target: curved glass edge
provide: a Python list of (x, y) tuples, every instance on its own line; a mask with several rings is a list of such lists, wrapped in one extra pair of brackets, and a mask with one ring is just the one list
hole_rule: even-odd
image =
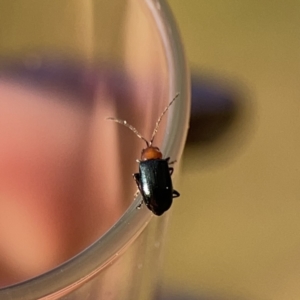
[[(164, 138), (162, 149), (166, 156), (170, 156), (174, 159), (179, 159), (182, 155), (186, 139), (189, 124), (190, 108), (190, 75), (186, 60), (185, 59), (184, 49), (176, 22), (166, 0), (145, 0), (146, 3), (151, 11), (161, 35), (163, 45), (164, 45), (169, 72), (170, 76), (169, 81), (170, 101), (178, 92), (180, 99), (170, 107), (168, 117), (169, 115), (166, 131), (166, 135)], [(172, 53), (172, 55), (167, 54)]]
[[(22, 300), (38, 299), (52, 295), (59, 291), (61, 292), (68, 287), (78, 285), (94, 275), (122, 253), (144, 229), (153, 217), (150, 211), (145, 209), (137, 210), (136, 207), (141, 199), (139, 196), (112, 228), (97, 241), (89, 247), (74, 257), (63, 264), (39, 276), (23, 282), (0, 289), (0, 299), (24, 299)], [(162, 37), (163, 46), (164, 46), (170, 75), (169, 82), (170, 98), (179, 92), (181, 101), (176, 101), (170, 111), (165, 135), (162, 148), (164, 152), (173, 158), (177, 159), (181, 157), (183, 150), (188, 128), (188, 124), (190, 112), (190, 79), (181, 41), (174, 18), (167, 4), (164, 0), (144, 0), (151, 12)]]

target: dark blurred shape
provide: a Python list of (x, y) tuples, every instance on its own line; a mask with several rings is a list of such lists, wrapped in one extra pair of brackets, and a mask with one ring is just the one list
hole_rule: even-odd
[(195, 144), (199, 145), (212, 143), (230, 129), (235, 121), (239, 112), (239, 105), (240, 96), (238, 92), (220, 80), (194, 74), (192, 77), (192, 99), (191, 112), (190, 127), (187, 139), (187, 144)]
[(94, 104), (95, 96), (101, 83), (101, 89), (105, 89), (107, 93), (111, 93), (113, 97), (122, 99), (131, 89), (130, 83), (125, 73), (117, 67), (101, 63), (92, 67), (88, 66), (82, 62), (71, 60), (62, 56), (44, 56), (36, 54), (37, 55), (29, 55), (22, 59), (12, 59), (0, 58), (0, 78), (11, 78), (21, 83), (31, 84), (45, 88), (49, 88), (53, 91), (63, 91), (76, 96), (72, 98), (73, 103), (76, 100), (82, 104), (89, 107)]

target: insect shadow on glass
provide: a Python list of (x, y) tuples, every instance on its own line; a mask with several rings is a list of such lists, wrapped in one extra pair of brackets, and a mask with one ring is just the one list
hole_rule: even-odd
[(170, 162), (170, 157), (164, 158), (159, 148), (153, 145), (153, 142), (161, 121), (171, 105), (178, 98), (179, 94), (178, 92), (176, 95), (163, 111), (157, 121), (151, 137), (150, 141), (146, 140), (137, 130), (135, 127), (127, 123), (127, 121), (109, 117), (108, 119), (123, 125), (127, 127), (137, 135), (140, 139), (144, 140), (146, 144), (146, 148), (143, 149), (141, 153), (141, 160), (136, 160), (139, 164), (139, 173), (132, 174), (143, 199), (137, 208), (140, 208), (143, 203), (156, 215), (160, 216), (171, 207), (173, 199), (181, 195), (175, 190), (173, 188), (171, 176), (174, 168), (169, 166), (176, 162), (174, 161)]

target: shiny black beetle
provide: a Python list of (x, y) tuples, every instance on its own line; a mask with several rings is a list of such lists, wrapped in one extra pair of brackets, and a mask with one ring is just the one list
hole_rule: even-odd
[(160, 216), (171, 207), (173, 199), (181, 195), (175, 190), (173, 188), (171, 177), (174, 168), (168, 166), (175, 162), (169, 162), (170, 157), (163, 159), (162, 154), (158, 147), (152, 146), (156, 134), (160, 123), (164, 115), (175, 100), (179, 95), (178, 93), (164, 110), (156, 123), (150, 142), (149, 142), (132, 126), (127, 123), (127, 121), (113, 118), (107, 118), (123, 125), (127, 127), (135, 133), (138, 137), (146, 142), (147, 147), (141, 151), (141, 160), (137, 160), (139, 163), (139, 173), (132, 174), (143, 199), (138, 208), (140, 208), (143, 202), (155, 215)]

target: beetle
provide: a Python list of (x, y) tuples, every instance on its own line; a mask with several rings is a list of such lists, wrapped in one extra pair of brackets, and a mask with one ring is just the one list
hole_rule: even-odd
[(164, 158), (159, 148), (153, 145), (153, 142), (161, 121), (166, 112), (179, 95), (178, 93), (163, 111), (157, 121), (150, 141), (146, 140), (132, 125), (128, 124), (126, 120), (121, 120), (110, 117), (106, 119), (116, 122), (125, 126), (135, 133), (140, 139), (144, 140), (146, 144), (146, 148), (143, 149), (141, 153), (141, 160), (136, 160), (139, 164), (139, 172), (132, 175), (142, 196), (142, 201), (137, 208), (140, 208), (144, 202), (148, 209), (152, 211), (155, 215), (160, 216), (171, 207), (174, 198), (181, 196), (177, 191), (173, 189), (171, 176), (173, 172), (173, 167), (169, 167), (176, 161), (170, 162), (170, 157)]

